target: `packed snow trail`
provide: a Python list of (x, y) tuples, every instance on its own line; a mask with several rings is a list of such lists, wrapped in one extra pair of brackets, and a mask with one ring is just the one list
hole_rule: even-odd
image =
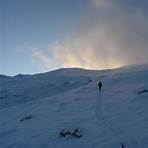
[[(125, 144), (125, 147), (128, 148), (134, 148), (134, 143), (130, 142), (129, 139), (118, 126), (119, 125), (114, 125), (110, 122), (112, 121), (110, 121), (104, 117), (103, 112), (104, 112), (106, 111), (102, 109), (104, 109), (104, 105), (106, 105), (105, 99), (105, 97), (103, 101), (103, 91), (101, 91), (97, 90), (96, 99), (95, 113), (98, 121), (101, 121), (108, 129), (110, 131), (115, 135), (117, 141), (116, 141), (119, 146), (121, 145), (119, 144), (123, 144), (121, 143)], [(97, 143), (96, 143), (94, 148), (97, 146)]]

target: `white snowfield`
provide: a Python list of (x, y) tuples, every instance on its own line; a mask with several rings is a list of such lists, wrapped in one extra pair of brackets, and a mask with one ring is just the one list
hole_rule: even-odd
[[(0, 148), (148, 148), (148, 65), (142, 66), (127, 67), (119, 69), (100, 71), (95, 71), (79, 69), (61, 69), (43, 74), (29, 75), (19, 75), (12, 77), (0, 75)], [(103, 83), (102, 91), (100, 93), (97, 87), (97, 83), (99, 80)], [(67, 132), (66, 136), (62, 136), (61, 133), (63, 130)], [(76, 135), (72, 134), (77, 128), (77, 133), (80, 137)]]

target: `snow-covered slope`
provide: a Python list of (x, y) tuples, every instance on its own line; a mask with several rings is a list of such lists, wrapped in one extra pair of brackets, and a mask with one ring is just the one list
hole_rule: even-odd
[[(144, 66), (141, 67), (131, 67), (112, 70), (96, 71), (77, 69), (61, 69), (43, 74), (29, 75), (19, 75), (11, 77), (0, 75), (0, 148), (120, 148), (122, 143), (127, 148), (148, 148), (148, 67)], [(101, 92), (98, 91), (96, 84), (100, 79), (103, 83), (103, 88)], [(68, 133), (66, 137), (62, 137), (61, 135), (63, 128)], [(77, 134), (81, 136), (79, 138), (73, 134), (77, 128)]]

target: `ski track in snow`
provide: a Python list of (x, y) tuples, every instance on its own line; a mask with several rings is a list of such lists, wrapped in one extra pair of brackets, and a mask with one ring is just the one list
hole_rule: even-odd
[[(103, 104), (103, 99), (106, 100), (103, 97), (103, 93), (106, 93), (102, 91), (102, 92), (99, 92), (99, 90), (97, 90), (96, 103), (95, 108), (95, 112), (97, 120), (102, 122), (108, 130), (112, 132), (116, 138), (117, 142), (119, 145), (119, 147), (121, 143), (124, 143), (126, 148), (139, 148), (137, 142), (134, 140), (129, 139), (129, 137), (124, 133), (123, 132), (118, 126), (119, 125), (114, 125), (107, 119), (102, 115), (104, 106), (105, 105), (105, 100), (104, 102)], [(93, 148), (97, 148), (98, 144), (101, 141), (97, 142), (93, 145)]]

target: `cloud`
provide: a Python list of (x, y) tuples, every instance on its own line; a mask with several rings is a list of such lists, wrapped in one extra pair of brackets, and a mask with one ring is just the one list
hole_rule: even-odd
[(104, 7), (109, 7), (113, 6), (113, 0), (90, 0), (95, 7), (101, 7), (99, 8)]
[[(97, 17), (95, 17), (93, 22), (89, 26), (82, 23), (84, 25), (78, 29), (77, 33), (66, 35), (64, 40), (56, 40), (50, 44), (48, 50), (48, 54), (41, 52), (35, 52), (34, 57), (38, 58), (43, 63), (46, 68), (54, 67), (79, 67), (95, 69), (113, 68), (130, 64), (139, 64), (148, 62), (148, 48), (147, 50), (148, 44), (148, 20), (142, 8), (133, 7), (133, 5), (131, 10), (131, 6), (121, 3), (121, 0), (115, 1), (117, 0), (91, 0), (92, 3), (96, 10), (96, 13), (98, 13)], [(86, 17), (88, 21), (91, 19)], [(100, 17), (100, 12), (103, 14)], [(111, 9), (114, 7), (116, 9)], [(81, 31), (83, 29), (86, 31)], [(46, 55), (50, 55), (50, 57)]]
[(54, 69), (53, 68), (53, 67), (57, 67), (59, 65), (55, 63), (57, 63), (53, 58), (52, 60), (52, 56), (51, 58), (47, 52), (47, 54), (44, 52), (38, 49), (32, 49), (32, 56), (35, 60), (36, 59), (37, 62), (38, 60), (40, 68), (44, 70)]

